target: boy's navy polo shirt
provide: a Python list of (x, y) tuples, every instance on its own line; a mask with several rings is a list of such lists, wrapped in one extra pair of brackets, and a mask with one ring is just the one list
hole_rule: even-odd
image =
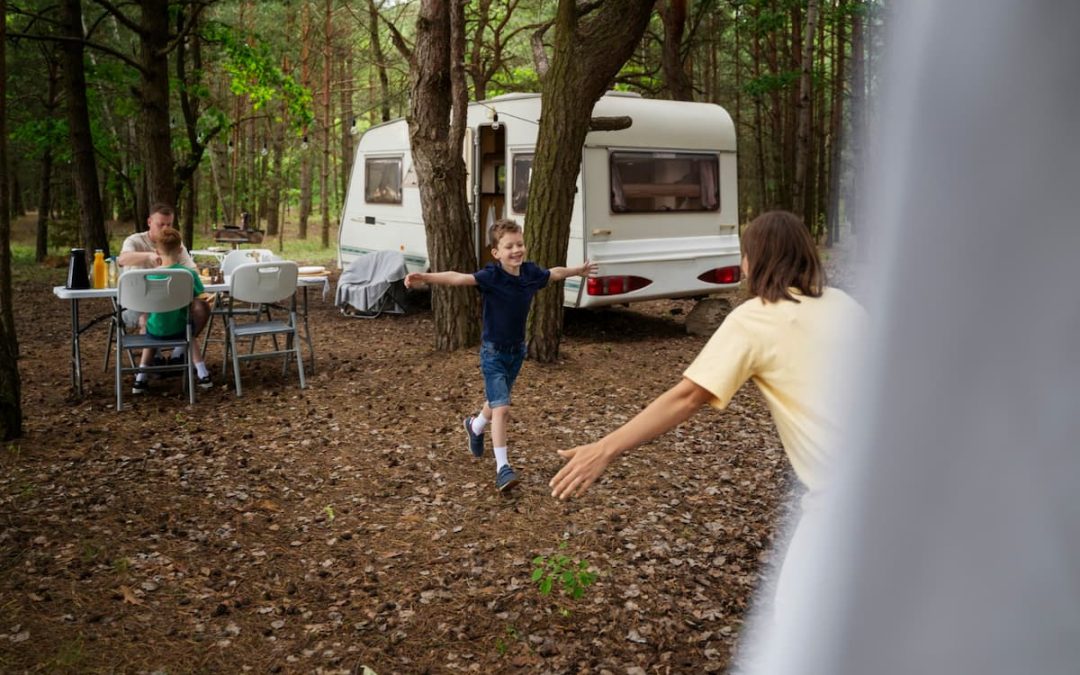
[(526, 321), (533, 296), (548, 283), (551, 271), (531, 262), (523, 262), (519, 276), (510, 275), (499, 264), (492, 262), (474, 274), (483, 301), (483, 321), (482, 340), (496, 344), (497, 348), (513, 348), (524, 342)]

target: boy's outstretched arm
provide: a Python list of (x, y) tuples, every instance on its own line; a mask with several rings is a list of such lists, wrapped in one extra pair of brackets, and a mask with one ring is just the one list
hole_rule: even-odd
[(630, 421), (596, 442), (571, 449), (558, 451), (560, 455), (569, 460), (549, 483), (554, 498), (565, 499), (581, 495), (596, 481), (610, 463), (619, 455), (628, 450), (651, 440), (673, 428), (690, 417), (714, 396), (710, 392), (684, 377), (679, 383), (657, 398)]
[(410, 273), (406, 276), (404, 281), (406, 288), (421, 288), (429, 284), (439, 285), (460, 286), (476, 286), (476, 278), (471, 274), (466, 274), (453, 271), (445, 271), (443, 272), (430, 272), (422, 273), (418, 272)]
[(550, 281), (557, 282), (565, 279), (571, 276), (593, 276), (597, 271), (598, 267), (596, 263), (586, 259), (582, 265), (575, 267), (555, 267), (549, 268), (550, 276)]

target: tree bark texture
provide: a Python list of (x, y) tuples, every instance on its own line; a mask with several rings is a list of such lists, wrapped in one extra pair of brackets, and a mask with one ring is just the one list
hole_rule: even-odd
[(140, 87), (140, 102), (143, 134), (143, 147), (150, 203), (161, 202), (176, 206), (177, 192), (174, 175), (174, 159), (172, 150), (169, 108), (169, 85), (168, 58), (164, 50), (169, 41), (168, 0), (143, 0), (140, 4), (141, 8), (140, 61), (142, 68)]
[(330, 159), (331, 149), (331, 101), (330, 92), (332, 65), (333, 7), (333, 0), (327, 0), (325, 8), (323, 59), (323, 90), (322, 94), (323, 112), (323, 125), (322, 134), (323, 148), (320, 180), (321, 198), (321, 246), (326, 249), (329, 245), (330, 211), (330, 197), (331, 190), (330, 179), (331, 163)]
[(845, 100), (846, 28), (847, 0), (840, 0), (839, 7), (840, 18), (836, 23), (836, 31), (833, 62), (835, 69), (833, 80), (832, 106), (830, 125), (830, 145), (829, 152), (827, 226), (826, 246), (830, 246), (840, 240), (840, 189), (843, 166), (842, 162), (844, 105)]
[[(649, 0), (606, 0), (585, 16), (573, 0), (560, 0), (556, 14), (554, 44), (542, 85), (542, 113), (529, 193), (525, 234), (530, 259), (547, 268), (565, 264), (571, 216), (585, 137), (588, 132), (593, 107), (636, 47), (646, 27), (653, 5)], [(540, 362), (549, 363), (557, 360), (562, 328), (562, 283), (552, 284), (536, 296), (530, 316), (528, 334), (529, 355)]]
[[(305, 129), (302, 139), (300, 165), (300, 197), (298, 219), (298, 237), (306, 240), (308, 233), (308, 220), (312, 212), (312, 190), (313, 174), (309, 134), (310, 130)], [(311, 3), (304, 3), (302, 11), (301, 62), (301, 85), (306, 88), (311, 89)]]
[[(422, 0), (416, 26), (416, 37), (410, 65), (410, 110), (407, 118), (413, 159), (416, 171), (426, 234), (429, 264), (431, 271), (473, 271), (477, 265), (471, 219), (466, 198), (466, 174), (462, 151), (467, 100), (464, 71), (464, 21), (463, 0)], [(475, 344), (479, 337), (477, 294), (473, 288), (436, 286), (432, 290), (436, 350), (450, 351)]]
[(802, 216), (809, 227), (814, 214), (807, 211), (807, 173), (811, 148), (811, 110), (813, 59), (814, 42), (816, 35), (816, 25), (818, 10), (818, 0), (808, 0), (802, 49), (800, 60), (800, 81), (797, 107), (798, 113), (794, 180), (792, 186), (792, 208), (795, 213)]
[(381, 46), (378, 25), (379, 19), (378, 8), (374, 0), (368, 0), (367, 4), (369, 21), (368, 25), (369, 33), (369, 38), (373, 62), (379, 81), (379, 108), (381, 116), (381, 121), (385, 122), (391, 120), (390, 104), (389, 79), (387, 73), (385, 56)]
[(673, 100), (693, 101), (693, 86), (683, 58), (683, 41), (687, 19), (687, 0), (664, 0), (656, 5), (663, 23), (664, 35), (661, 58), (665, 84)]
[[(41, 263), (48, 254), (48, 228), (51, 212), (54, 153), (51, 141), (45, 145), (42, 155), (36, 233), (35, 261)], [(47, 62), (48, 72), (48, 87), (45, 102), (46, 118), (51, 121), (54, 117), (56, 108), (59, 104), (59, 73), (58, 64), (50, 58)]]
[(74, 162), (76, 195), (79, 203), (82, 240), (84, 246), (90, 250), (101, 249), (109, 256), (109, 244), (105, 228), (87, 99), (82, 44), (83, 35), (81, 17), (82, 9), (80, 0), (61, 0), (61, 29), (67, 40), (63, 41), (65, 95), (72, 155)]
[(6, 57), (6, 0), (0, 0), (0, 81), (3, 85), (4, 95), (0, 96), (0, 440), (9, 441), (22, 435), (21, 385), (18, 367), (18, 357), (19, 353), (13, 307), (12, 260), (10, 247), (11, 235), (10, 200), (8, 181), (7, 122), (6, 89), (7, 78)]

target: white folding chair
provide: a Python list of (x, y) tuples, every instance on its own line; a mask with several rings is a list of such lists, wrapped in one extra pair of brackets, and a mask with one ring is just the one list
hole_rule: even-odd
[[(160, 338), (147, 334), (130, 334), (121, 329), (117, 331), (115, 367), (116, 405), (118, 411), (123, 409), (123, 395), (122, 378), (124, 373), (169, 371), (184, 369), (187, 373), (187, 385), (190, 403), (195, 404), (194, 366), (191, 360), (192, 332), (190, 322), (185, 322), (185, 336), (176, 338)], [(137, 269), (124, 272), (119, 278), (117, 291), (116, 318), (117, 325), (123, 326), (122, 312), (125, 308), (144, 313), (167, 312), (189, 307), (194, 297), (194, 279), (189, 271), (177, 269)], [(125, 367), (121, 355), (127, 350), (150, 348), (172, 348), (185, 346), (184, 362), (180, 364), (141, 367), (137, 365)]]
[[(278, 356), (283, 356), (283, 374), (288, 370), (288, 354), (295, 355), (301, 389), (306, 386), (299, 336), (296, 297), (298, 267), (294, 261), (276, 261), (240, 265), (232, 271), (230, 279), (230, 292), (231, 302), (227, 311), (227, 331), (226, 360), (231, 355), (237, 397), (242, 395), (240, 361)], [(287, 298), (289, 302), (289, 321), (272, 320), (241, 323), (232, 308), (234, 302), (252, 303), (259, 309), (282, 301)], [(275, 337), (274, 350), (259, 352), (254, 350), (256, 339), (265, 336)], [(237, 348), (237, 341), (251, 337), (252, 343), (251, 352), (241, 355)], [(285, 349), (279, 349), (276, 341), (278, 335), (286, 336)]]
[[(265, 311), (267, 320), (272, 320), (268, 307), (262, 308), (258, 306), (239, 308), (235, 306), (232, 297), (217, 293), (214, 299), (213, 307), (204, 331), (203, 344), (203, 355), (207, 353), (208, 346), (211, 341), (226, 343), (227, 336), (219, 339), (211, 337), (215, 316), (224, 318), (230, 309), (236, 314), (252, 314), (259, 315), (261, 311)], [(222, 260), (220, 269), (224, 277), (228, 278), (237, 267), (244, 264), (276, 260), (276, 256), (267, 249), (239, 249), (228, 252)], [(223, 365), (223, 373), (228, 369), (228, 358), (227, 353)]]

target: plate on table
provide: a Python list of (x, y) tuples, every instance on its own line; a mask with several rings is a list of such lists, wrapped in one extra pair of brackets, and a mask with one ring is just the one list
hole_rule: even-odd
[(312, 276), (325, 274), (327, 271), (324, 266), (300, 266), (298, 269), (298, 274), (308, 276)]

